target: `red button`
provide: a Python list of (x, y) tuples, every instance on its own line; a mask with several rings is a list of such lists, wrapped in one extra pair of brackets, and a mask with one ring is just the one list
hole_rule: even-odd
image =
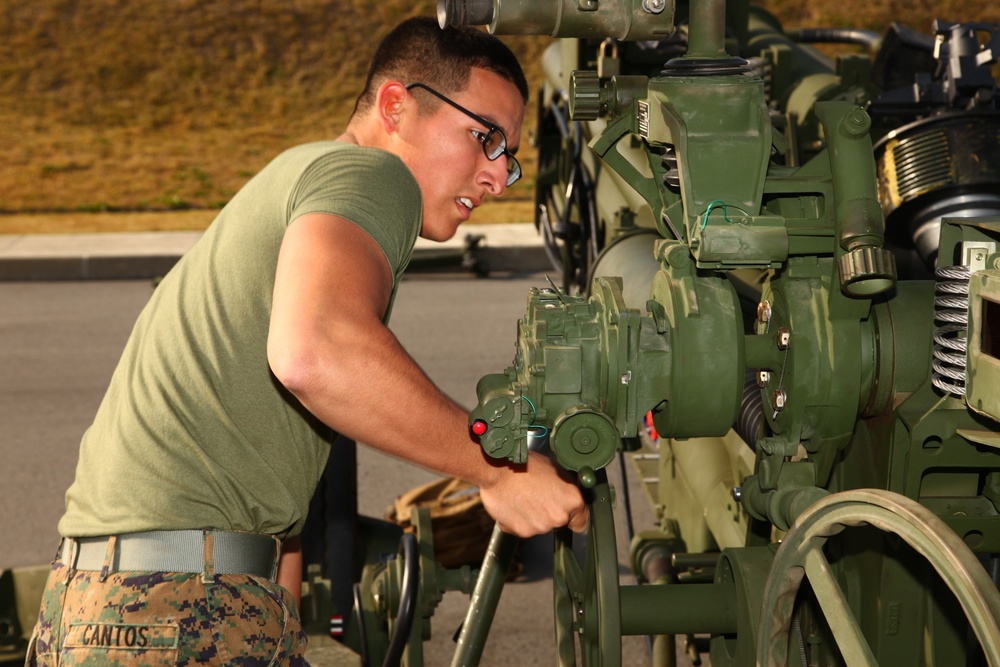
[(481, 419), (477, 419), (472, 422), (471, 427), (472, 432), (477, 436), (481, 436), (484, 435), (488, 428), (487, 423)]

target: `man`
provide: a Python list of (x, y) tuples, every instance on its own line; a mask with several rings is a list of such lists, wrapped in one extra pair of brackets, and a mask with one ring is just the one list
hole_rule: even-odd
[(581, 531), (588, 518), (580, 494), (545, 457), (535, 457), (518, 471), (488, 460), (468, 434), (468, 413), (435, 388), (385, 326), (397, 285), (417, 237), (447, 240), (488, 196), (499, 196), (521, 173), (515, 158), (528, 88), (514, 55), (495, 38), (473, 29), (440, 31), (433, 19), (415, 19), (402, 23), (380, 44), (347, 131), (336, 141), (302, 145), (279, 156), (235, 196), (198, 243), (161, 282), (139, 319), (94, 422), (83, 438), (76, 480), (67, 493), (67, 510), (58, 527), (64, 539), (46, 590), (30, 662), (73, 664), (86, 661), (156, 664), (301, 662), (304, 643), (292, 596), (274, 581), (276, 544), (299, 533), (335, 434), (344, 435), (438, 472), (463, 478), (479, 486), (485, 507), (506, 531), (525, 537), (565, 525)]

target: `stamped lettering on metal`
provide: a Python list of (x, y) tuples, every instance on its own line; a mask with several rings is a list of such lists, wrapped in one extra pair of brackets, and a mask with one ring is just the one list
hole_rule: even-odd
[(648, 102), (641, 100), (637, 101), (638, 107), (637, 117), (639, 134), (645, 138), (649, 138), (649, 107)]

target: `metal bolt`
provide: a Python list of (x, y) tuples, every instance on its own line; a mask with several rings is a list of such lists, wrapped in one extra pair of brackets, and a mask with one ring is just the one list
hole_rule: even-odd
[(764, 387), (769, 383), (770, 379), (770, 372), (766, 370), (758, 370), (756, 380), (758, 387)]
[(779, 327), (777, 335), (777, 346), (779, 350), (785, 350), (789, 347), (790, 341), (790, 331), (784, 327)]
[(778, 388), (773, 394), (772, 400), (773, 406), (776, 411), (780, 411), (784, 409), (787, 399), (787, 394), (784, 389)]
[(858, 136), (865, 133), (869, 130), (871, 123), (870, 117), (863, 111), (859, 108), (855, 108), (848, 114), (846, 128), (849, 133), (853, 135)]
[(628, 385), (630, 382), (632, 374), (630, 370), (621, 375), (621, 384)]
[(643, 0), (642, 5), (643, 10), (647, 13), (654, 14), (660, 14), (664, 9), (666, 4), (665, 0)]
[(742, 494), (742, 486), (736, 486), (731, 489), (731, 495), (734, 501), (741, 502)]
[(757, 313), (757, 319), (762, 324), (767, 324), (771, 317), (771, 304), (766, 299), (758, 304)]

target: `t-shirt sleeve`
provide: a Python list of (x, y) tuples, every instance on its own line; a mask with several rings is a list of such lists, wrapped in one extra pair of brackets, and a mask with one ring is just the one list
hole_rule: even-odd
[(329, 213), (353, 222), (369, 234), (384, 253), (394, 276), (398, 280), (409, 261), (413, 246), (420, 231), (422, 202), (419, 187), (410, 171), (398, 157), (384, 151), (352, 147), (348, 150), (332, 151), (312, 161), (302, 173), (289, 199), (289, 222), (307, 213)]

